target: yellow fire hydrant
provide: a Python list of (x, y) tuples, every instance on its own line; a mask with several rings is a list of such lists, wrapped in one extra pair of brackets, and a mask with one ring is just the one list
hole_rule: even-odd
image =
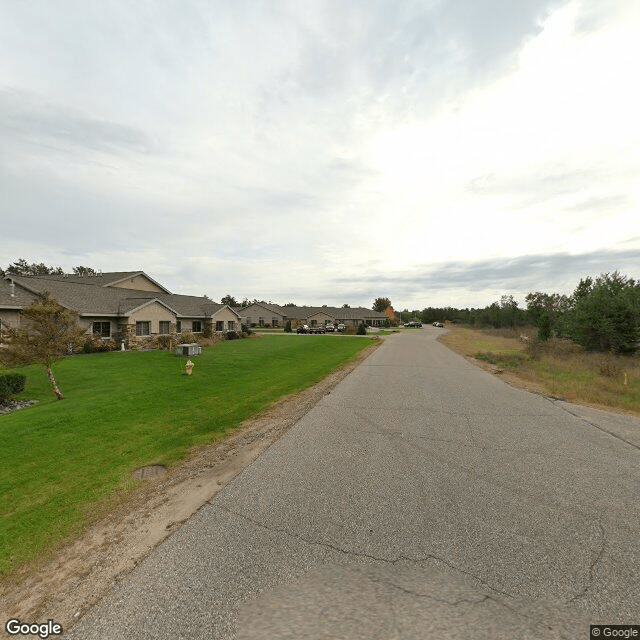
[(194, 363), (190, 360), (188, 360), (185, 365), (186, 374), (189, 375), (191, 375), (194, 367)]

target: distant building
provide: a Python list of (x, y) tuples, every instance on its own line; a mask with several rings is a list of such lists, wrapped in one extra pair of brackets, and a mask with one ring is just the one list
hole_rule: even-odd
[(335, 307), (323, 306), (319, 307), (303, 306), (281, 306), (271, 303), (254, 303), (242, 308), (236, 308), (237, 312), (243, 317), (243, 321), (250, 326), (263, 327), (263, 326), (282, 327), (288, 321), (299, 320), (310, 326), (316, 326), (330, 324), (341, 324), (357, 326), (363, 324), (370, 326), (383, 326), (387, 317), (384, 313), (380, 313), (363, 307)]

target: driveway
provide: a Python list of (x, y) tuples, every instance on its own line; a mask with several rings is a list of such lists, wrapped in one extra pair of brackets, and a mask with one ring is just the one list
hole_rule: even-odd
[(278, 441), (178, 530), (74, 627), (68, 637), (81, 639), (274, 638), (419, 638), (589, 638), (589, 623), (640, 624), (640, 570), (640, 420), (569, 405), (509, 387), (497, 377), (480, 370), (436, 341), (442, 330), (426, 327), (393, 335)]

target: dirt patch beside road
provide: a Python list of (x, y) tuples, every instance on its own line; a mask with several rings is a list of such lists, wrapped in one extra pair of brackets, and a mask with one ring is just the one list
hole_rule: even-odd
[(0, 584), (0, 620), (5, 638), (4, 623), (11, 618), (17, 618), (24, 622), (45, 622), (50, 618), (67, 630), (92, 606), (102, 599), (113, 585), (123, 578), (159, 544), (281, 436), (383, 342), (377, 341), (340, 369), (312, 387), (294, 395), (281, 399), (260, 415), (246, 421), (226, 438), (196, 451), (188, 460), (169, 469), (167, 473), (145, 481), (123, 502), (73, 543), (61, 549), (53, 560), (30, 565)]

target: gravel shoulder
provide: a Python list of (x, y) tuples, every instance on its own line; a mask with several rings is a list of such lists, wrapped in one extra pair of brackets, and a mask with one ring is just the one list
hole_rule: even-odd
[(84, 613), (103, 598), (112, 586), (134, 569), (154, 548), (175, 531), (237, 475), (255, 460), (376, 349), (381, 345), (381, 340), (364, 350), (355, 358), (317, 384), (299, 393), (280, 400), (263, 413), (246, 421), (227, 437), (211, 445), (199, 449), (186, 461), (169, 469), (166, 474), (147, 479), (105, 517), (93, 525), (79, 538), (57, 550), (54, 558), (29, 565), (0, 583), (0, 618), (4, 621), (14, 617), (24, 621), (42, 621), (53, 618), (67, 632)]

